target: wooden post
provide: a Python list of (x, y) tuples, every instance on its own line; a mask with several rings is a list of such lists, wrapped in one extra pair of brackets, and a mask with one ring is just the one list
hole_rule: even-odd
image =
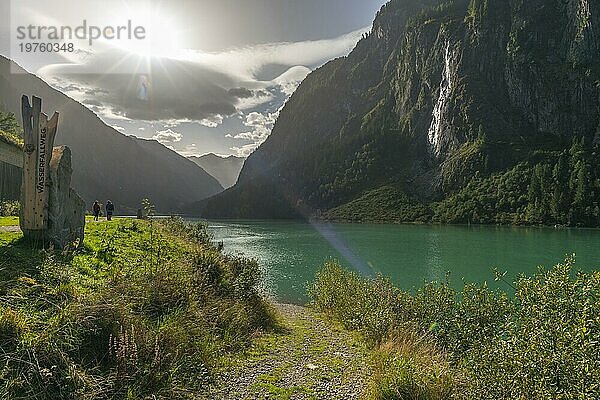
[(58, 125), (59, 114), (55, 112), (49, 121), (47, 115), (41, 112), (42, 100), (34, 95), (30, 106), (29, 98), (25, 94), (22, 98), (22, 111), (24, 135), (24, 156), (23, 167), (21, 228), (25, 234), (42, 234), (48, 227), (49, 166), (52, 155), (53, 147)]

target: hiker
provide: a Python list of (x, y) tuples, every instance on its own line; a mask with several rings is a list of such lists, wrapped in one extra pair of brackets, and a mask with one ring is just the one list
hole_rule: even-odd
[(110, 201), (112, 200), (107, 200), (106, 206), (105, 207), (106, 209), (107, 221), (111, 221), (112, 220), (112, 216), (114, 212), (114, 204)]
[(94, 221), (99, 221), (99, 217), (101, 209), (99, 202), (96, 200), (93, 205), (93, 209)]

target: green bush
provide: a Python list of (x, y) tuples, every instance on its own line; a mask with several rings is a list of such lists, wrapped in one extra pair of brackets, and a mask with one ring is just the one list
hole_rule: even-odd
[[(196, 398), (203, 394), (225, 356), (248, 348), (254, 333), (274, 326), (274, 314), (255, 288), (260, 274), (255, 261), (225, 256), (213, 245), (204, 225), (187, 225), (180, 220), (152, 221), (116, 220), (110, 223), (88, 224), (84, 250), (69, 255), (41, 251), (39, 264), (26, 269), (19, 263), (9, 265), (14, 271), (0, 285), (0, 398), (23, 399), (120, 399), (130, 398), (181, 399)], [(25, 244), (16, 241), (5, 249), (9, 257)]]
[(5, 113), (0, 111), (0, 140), (5, 142), (19, 147), (23, 147), (23, 131), (13, 113)]
[(0, 217), (14, 216), (18, 216), (20, 211), (20, 203), (17, 201), (0, 201)]
[[(403, 292), (381, 277), (374, 279), (363, 278), (331, 262), (322, 269), (310, 291), (314, 306), (343, 323), (347, 328), (361, 331), (375, 349), (373, 384), (380, 389), (371, 392), (376, 399), (427, 399), (450, 398), (485, 399), (583, 399), (600, 398), (600, 304), (598, 297), (600, 286), (600, 271), (590, 274), (574, 273), (574, 260), (570, 258), (548, 271), (541, 270), (532, 277), (521, 276), (516, 280), (514, 295), (488, 289), (485, 285), (466, 284), (458, 294), (446, 283), (427, 285), (414, 293)], [(410, 356), (412, 347), (430, 349), (421, 357)], [(427, 365), (447, 365), (444, 373), (428, 371)], [(387, 349), (382, 356), (381, 345)]]

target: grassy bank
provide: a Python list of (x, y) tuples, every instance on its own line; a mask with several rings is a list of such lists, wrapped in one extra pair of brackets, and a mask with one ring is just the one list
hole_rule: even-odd
[(325, 264), (311, 290), (314, 306), (342, 324), (348, 329), (359, 331), (372, 350), (372, 375), (367, 397), (373, 399), (600, 399), (600, 271), (592, 274), (575, 273), (573, 260), (569, 259), (548, 271), (540, 271), (532, 277), (520, 277), (514, 284), (515, 296), (468, 283), (459, 294), (447, 284), (430, 284), (413, 293), (404, 292), (382, 277), (374, 280), (360, 277), (334, 263)]
[(211, 245), (204, 226), (188, 226), (177, 220), (150, 222), (131, 220), (117, 220), (111, 223), (89, 223), (86, 228), (85, 246), (81, 251), (65, 254), (33, 249), (23, 240), (20, 233), (0, 231), (0, 389), (0, 398), (21, 399), (90, 399), (193, 398), (203, 393), (215, 377), (216, 368), (226, 358), (247, 348), (255, 332), (270, 329), (274, 323), (273, 313), (254, 288), (260, 276), (256, 262), (224, 255)]

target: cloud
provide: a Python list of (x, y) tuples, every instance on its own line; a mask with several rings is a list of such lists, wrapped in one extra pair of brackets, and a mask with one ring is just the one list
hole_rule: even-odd
[(82, 103), (87, 106), (93, 106), (100, 107), (103, 105), (99, 101), (91, 99), (87, 99), (82, 102)]
[[(77, 55), (67, 63), (50, 65), (39, 70), (38, 74), (60, 90), (86, 105), (109, 124), (118, 124), (122, 121), (134, 121), (146, 124), (146, 132), (157, 132), (153, 138), (164, 144), (179, 144), (177, 151), (185, 155), (195, 150), (182, 147), (193, 140), (190, 123), (197, 124), (196, 129), (208, 135), (219, 135), (221, 142), (211, 140), (197, 146), (203, 150), (208, 146), (223, 146), (238, 155), (246, 156), (266, 140), (273, 128), (278, 112), (309, 73), (332, 58), (347, 55), (367, 28), (333, 39), (288, 43), (261, 44), (211, 53), (189, 50), (182, 51), (176, 56), (147, 58), (118, 49), (106, 47), (100, 52)], [(143, 65), (138, 74), (120, 73), (132, 69), (137, 65)], [(107, 71), (103, 74), (93, 73), (93, 69)], [(174, 130), (186, 132), (186, 138)], [(209, 134), (204, 127), (216, 130)]]
[[(236, 105), (238, 98), (228, 92), (227, 86), (236, 86), (236, 80), (226, 73), (216, 71), (207, 66), (187, 61), (164, 58), (154, 58), (145, 62), (142, 56), (123, 54), (119, 49), (92, 56), (84, 65), (70, 65), (57, 64), (43, 68), (38, 72), (44, 77), (59, 78), (55, 82), (59, 89), (67, 92), (78, 100), (92, 99), (101, 102), (109, 107), (112, 113), (131, 119), (152, 121), (165, 120), (200, 120), (218, 115), (231, 115), (237, 112)], [(88, 72), (87, 65), (93, 65), (92, 71), (103, 65), (106, 71), (110, 71), (112, 65), (116, 64), (123, 58), (134, 60), (145, 66), (139, 74), (113, 73), (101, 74)]]
[(166, 130), (168, 128), (173, 128), (178, 127), (182, 122), (186, 122), (184, 121), (170, 119), (172, 120), (160, 121)]
[(222, 124), (224, 119), (225, 118), (221, 115), (217, 114), (203, 119), (199, 121), (199, 124), (210, 128), (215, 128)]
[(183, 135), (170, 129), (165, 129), (167, 130), (160, 131), (154, 136), (151, 138), (163, 144), (174, 143), (182, 141)]
[(258, 144), (254, 143), (250, 144), (239, 147), (235, 146), (230, 148), (238, 157), (248, 157), (258, 146)]
[[(44, 77), (58, 78), (62, 80), (61, 90), (71, 92), (80, 101), (87, 99), (105, 104), (112, 114), (128, 118), (152, 121), (171, 119), (210, 120), (218, 116), (229, 116), (235, 114), (240, 106), (246, 108), (272, 100), (274, 87), (281, 87), (284, 94), (289, 96), (311, 69), (321, 65), (330, 59), (347, 54), (367, 28), (333, 39), (288, 43), (275, 43), (258, 45), (212, 53), (189, 50), (182, 50), (171, 58), (154, 57), (147, 60), (144, 56), (128, 53), (119, 48), (103, 47), (101, 51), (78, 58), (74, 56), (69, 63), (53, 64), (40, 69), (37, 73)], [(286, 66), (289, 70), (273, 81), (262, 81), (256, 78), (260, 71), (272, 64)], [(98, 109), (102, 113), (107, 113), (107, 109)], [(206, 126), (214, 126), (214, 120)]]
[(363, 34), (369, 31), (370, 27), (363, 28), (335, 38), (329, 39), (295, 42), (270, 43), (244, 47), (216, 53), (208, 53), (199, 51), (189, 50), (182, 53), (182, 58), (222, 71), (228, 71), (232, 76), (236, 76), (242, 81), (252, 82), (261, 70), (270, 65), (277, 65), (290, 67), (299, 66), (306, 66), (315, 68), (334, 58), (346, 55), (352, 50)]
[(254, 131), (244, 132), (238, 134), (232, 137), (238, 139), (248, 140), (258, 142), (264, 140), (270, 134), (270, 130), (266, 128), (261, 126), (262, 127), (257, 127)]
[(246, 88), (233, 88), (228, 91), (231, 95), (240, 99), (253, 97), (254, 95), (253, 91), (250, 90)]
[(254, 127), (261, 126), (270, 125), (274, 124), (276, 119), (277, 115), (273, 113), (270, 113), (266, 115), (261, 113), (255, 112), (251, 112), (246, 116), (246, 120), (243, 125)]
[(200, 152), (196, 144), (191, 144), (187, 145), (183, 148), (176, 150), (177, 152), (185, 157), (198, 156), (200, 155)]
[(246, 117), (243, 125), (253, 129), (233, 135), (229, 134), (225, 137), (253, 142), (242, 146), (236, 146), (229, 148), (234, 151), (235, 151), (237, 155), (246, 157), (267, 139), (271, 132), (278, 116), (278, 112), (272, 113), (266, 112), (268, 113), (250, 112)]
[(305, 67), (301, 66), (297, 66), (291, 68), (273, 81), (280, 85), (281, 89), (288, 97), (292, 95), (298, 87), (303, 80), (310, 74), (311, 70)]

